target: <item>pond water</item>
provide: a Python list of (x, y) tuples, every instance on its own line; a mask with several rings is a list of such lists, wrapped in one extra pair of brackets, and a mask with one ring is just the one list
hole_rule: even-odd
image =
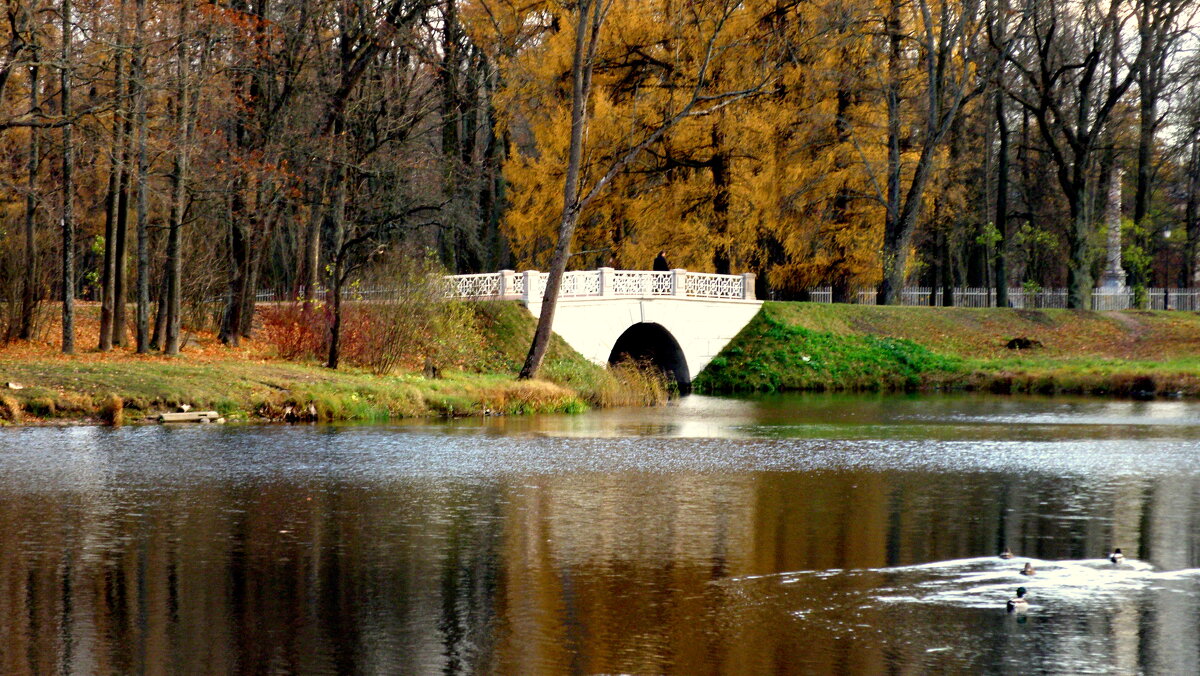
[[(702, 673), (1200, 673), (1200, 402), (953, 396), (796, 396), (744, 399), (689, 396), (664, 409), (608, 410), (579, 415), (384, 426), (190, 426), (0, 429), (0, 674)], [(1004, 604), (1020, 585), (1028, 588), (1029, 611), (1009, 615)], [(1129, 557), (1118, 566), (1104, 557), (1115, 546)], [(1016, 573), (1027, 560), (1038, 570), (1031, 578)], [(1017, 555), (1006, 562), (995, 555), (1007, 546)]]

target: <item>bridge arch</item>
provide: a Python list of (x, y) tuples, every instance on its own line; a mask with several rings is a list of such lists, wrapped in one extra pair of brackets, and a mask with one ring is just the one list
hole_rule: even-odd
[(677, 339), (663, 325), (653, 322), (639, 322), (631, 325), (618, 337), (609, 354), (607, 362), (611, 365), (627, 359), (649, 362), (658, 367), (672, 380), (682, 388), (689, 387), (691, 379), (686, 356)]

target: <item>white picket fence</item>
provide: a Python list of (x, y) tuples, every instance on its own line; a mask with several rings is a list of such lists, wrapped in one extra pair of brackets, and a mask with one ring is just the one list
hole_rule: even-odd
[[(980, 308), (996, 306), (995, 289), (980, 287), (960, 287), (952, 289), (952, 303), (946, 303), (942, 288), (920, 287), (906, 287), (901, 290), (901, 306), (947, 306)], [(1147, 290), (1146, 309), (1162, 310), (1200, 311), (1200, 289), (1188, 288), (1153, 288)], [(1067, 308), (1068, 290), (1061, 288), (1043, 289), (1036, 292), (1027, 292), (1022, 286), (1008, 289), (1009, 307), (1024, 309)], [(1133, 291), (1129, 290), (1118, 292), (1095, 290), (1092, 295), (1092, 309), (1096, 311), (1124, 310), (1135, 307)], [(808, 291), (811, 302), (832, 303), (832, 287), (820, 287)], [(856, 304), (873, 305), (877, 303), (877, 294), (875, 290), (858, 291), (854, 296)]]

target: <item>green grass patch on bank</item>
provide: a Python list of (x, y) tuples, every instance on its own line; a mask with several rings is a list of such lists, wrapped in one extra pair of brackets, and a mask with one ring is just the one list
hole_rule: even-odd
[(768, 303), (725, 349), (716, 357), (694, 382), (696, 390), (717, 392), (803, 390), (889, 390), (918, 388), (931, 374), (955, 374), (962, 368), (961, 359), (937, 354), (910, 340), (890, 337), (814, 330), (795, 325), (782, 319), (777, 312), (779, 303)]
[(313, 410), (319, 420), (381, 420), (410, 417), (475, 415), (480, 413), (515, 414), (550, 412), (576, 412), (587, 408), (587, 403), (572, 389), (547, 381), (518, 381), (510, 375), (451, 373), (440, 379), (426, 379), (413, 373), (379, 377), (361, 369), (345, 368), (334, 371), (315, 365), (276, 363), (249, 363), (237, 360), (191, 365), (182, 360), (171, 360), (74, 363), (67, 361), (1, 365), (7, 379), (31, 385), (11, 393), (25, 411), (42, 418), (91, 416), (98, 413), (104, 401), (115, 394), (122, 400), (126, 418), (132, 420), (187, 404), (198, 410), (216, 410), (230, 419), (269, 417), (290, 407), (298, 411)]
[[(758, 316), (717, 356), (695, 383), (702, 391), (855, 390), (951, 388), (1009, 393), (1069, 393), (1128, 396), (1171, 395), (1200, 395), (1200, 313), (1131, 311), (1098, 313), (1085, 311), (861, 306), (857, 305), (767, 302)], [(1012, 338), (1027, 338), (1038, 344), (1035, 349), (1015, 350), (1006, 347)]]

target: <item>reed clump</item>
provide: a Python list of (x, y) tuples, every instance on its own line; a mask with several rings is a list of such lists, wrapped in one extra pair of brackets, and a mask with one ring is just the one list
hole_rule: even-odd
[(22, 421), (22, 409), (20, 403), (13, 397), (7, 394), (0, 394), (0, 420), (12, 424), (20, 424)]
[(103, 398), (98, 409), (98, 416), (103, 423), (111, 426), (118, 427), (124, 423), (124, 402), (122, 398), (114, 394), (109, 394)]

